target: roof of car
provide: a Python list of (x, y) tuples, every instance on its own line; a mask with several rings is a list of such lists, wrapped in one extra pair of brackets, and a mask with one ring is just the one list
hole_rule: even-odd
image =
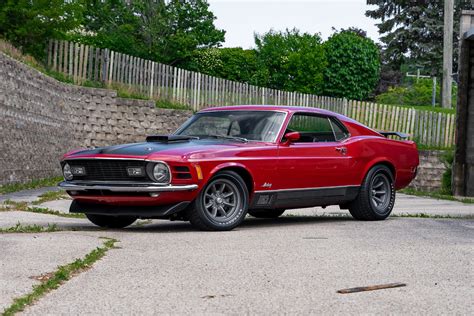
[(338, 116), (337, 113), (322, 109), (311, 107), (296, 106), (278, 105), (238, 105), (234, 106), (213, 107), (207, 108), (199, 112), (219, 111), (234, 110), (250, 110), (273, 111), (281, 111), (290, 113), (299, 112), (310, 112), (320, 114), (330, 115), (334, 115)]
[(236, 105), (234, 106), (210, 107), (202, 110), (199, 112), (227, 111), (232, 110), (239, 111), (237, 110), (258, 111), (278, 111), (288, 113), (302, 112), (319, 114), (328, 116), (337, 117), (339, 120), (352, 125), (351, 133), (356, 136), (356, 129), (358, 134), (382, 136), (379, 133), (372, 129), (353, 119), (338, 113), (323, 109), (312, 107), (295, 106), (279, 105)]

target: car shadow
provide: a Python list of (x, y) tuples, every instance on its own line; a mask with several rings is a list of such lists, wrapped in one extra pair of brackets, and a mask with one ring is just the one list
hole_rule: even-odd
[[(243, 223), (234, 230), (250, 229), (254, 229), (266, 227), (272, 227), (294, 225), (304, 225), (322, 223), (338, 223), (350, 221), (354, 221), (353, 217), (347, 216), (285, 216), (273, 219), (262, 219), (247, 217)], [(176, 221), (156, 220), (149, 224), (135, 225), (119, 231), (128, 233), (141, 232), (167, 233), (180, 232), (200, 232), (200, 230), (196, 229), (187, 221)]]
[(355, 221), (351, 216), (327, 216), (323, 215), (317, 216), (303, 216), (285, 216), (273, 219), (268, 219), (248, 218), (242, 223), (240, 227), (253, 227), (257, 226), (259, 227), (272, 226), (295, 225), (304, 225), (314, 223), (327, 223), (334, 222), (332, 223), (350, 221)]

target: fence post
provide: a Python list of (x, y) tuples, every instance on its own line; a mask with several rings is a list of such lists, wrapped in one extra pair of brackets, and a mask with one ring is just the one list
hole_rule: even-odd
[(54, 40), (53, 51), (53, 58), (52, 63), (53, 61), (53, 67), (52, 67), (54, 71), (57, 71), (57, 63), (58, 47), (58, 41), (56, 40)]
[(348, 101), (344, 96), (343, 101), (343, 115), (347, 116), (348, 114)]
[(356, 101), (343, 98), (336, 98), (285, 91), (261, 87), (187, 71), (179, 68), (161, 64), (104, 49), (100, 49), (77, 43), (51, 40), (47, 44), (47, 54), (46, 61), (49, 68), (61, 72), (70, 77), (78, 84), (89, 79), (108, 84), (116, 83), (123, 84), (128, 84), (131, 89), (139, 91), (152, 98), (157, 96), (184, 103), (197, 110), (204, 106), (226, 105), (239, 103), (244, 104), (283, 104), (319, 107), (343, 114), (376, 129), (395, 130), (406, 132), (414, 138), (419, 140), (420, 144), (450, 147), (455, 142), (454, 135), (455, 120), (453, 114), (429, 113), (411, 108), (407, 109), (396, 106)]
[(106, 83), (107, 81), (107, 73), (109, 66), (109, 60), (108, 53), (108, 49), (105, 49), (101, 50), (102, 63), (101, 78), (101, 82)]
[(53, 44), (53, 40), (50, 40), (48, 44), (48, 58), (47, 63), (48, 67), (51, 67), (52, 63)]
[(114, 51), (111, 51), (110, 54), (110, 59), (108, 73), (109, 73), (108, 78), (108, 84), (110, 85), (113, 79), (113, 75), (114, 59)]
[(154, 74), (155, 62), (152, 62), (151, 64), (151, 68), (150, 85), (150, 90), (149, 95), (150, 99), (153, 98), (153, 94), (154, 80)]

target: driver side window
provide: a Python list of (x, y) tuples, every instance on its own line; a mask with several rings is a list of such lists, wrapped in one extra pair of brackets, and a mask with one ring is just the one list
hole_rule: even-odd
[(291, 119), (287, 128), (287, 132), (291, 131), (300, 132), (300, 139), (296, 142), (332, 142), (336, 141), (334, 133), (329, 118), (321, 116), (313, 115), (300, 114), (296, 113)]

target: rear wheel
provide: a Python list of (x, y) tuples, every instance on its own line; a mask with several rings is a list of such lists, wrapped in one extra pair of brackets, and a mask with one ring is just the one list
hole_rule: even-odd
[(219, 173), (208, 182), (194, 202), (194, 208), (189, 210), (189, 219), (192, 225), (202, 230), (220, 230), (218, 231), (230, 230), (241, 224), (244, 219), (247, 212), (248, 204), (248, 191), (244, 181), (238, 174), (232, 171), (224, 171)]
[(132, 216), (115, 216), (105, 215), (89, 214), (85, 213), (86, 217), (94, 224), (101, 227), (108, 228), (123, 228), (130, 225), (135, 222), (137, 218)]
[(370, 169), (363, 182), (358, 197), (348, 205), (351, 215), (358, 220), (382, 220), (387, 218), (390, 214), (393, 208), (395, 200), (395, 193), (393, 175), (389, 168), (383, 165), (378, 165)]
[(285, 211), (285, 209), (256, 209), (252, 210), (249, 210), (248, 213), (249, 214), (254, 217), (259, 218), (277, 218), (282, 215)]

